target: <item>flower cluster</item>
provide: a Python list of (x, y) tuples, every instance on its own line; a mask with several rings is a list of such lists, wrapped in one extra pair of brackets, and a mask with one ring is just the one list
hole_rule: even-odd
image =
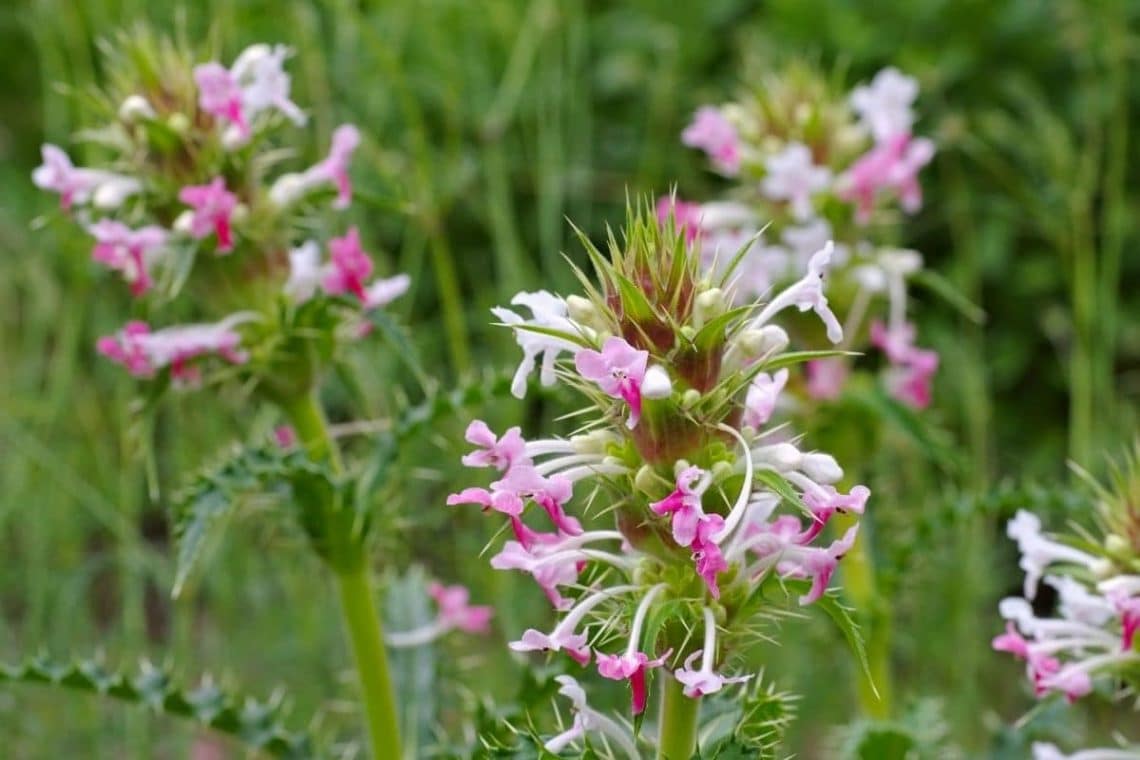
[[(832, 273), (849, 315), (844, 348), (858, 347), (863, 340), (882, 351), (889, 365), (885, 379), (889, 393), (916, 409), (930, 404), (932, 379), (938, 364), (937, 353), (914, 346), (915, 329), (906, 316), (907, 280), (923, 267), (919, 253), (892, 247), (882, 238), (894, 225), (896, 207), (909, 214), (921, 208), (922, 196), (917, 174), (934, 156), (933, 142), (913, 134), (918, 83), (891, 67), (880, 71), (868, 85), (860, 85), (845, 97), (833, 92), (820, 75), (804, 67), (793, 67), (780, 76), (772, 77), (736, 103), (701, 107), (682, 135), (683, 144), (705, 151), (715, 171), (736, 183), (728, 199), (701, 204), (665, 197), (658, 202), (660, 218), (674, 214), (690, 239), (701, 239), (703, 267), (714, 273), (732, 265), (740, 303), (766, 296), (798, 277), (809, 257), (828, 240), (836, 240)], [(840, 396), (848, 376), (848, 360), (833, 357), (808, 364), (805, 391), (814, 399), (829, 400)], [(882, 295), (888, 303), (887, 323), (868, 318), (871, 305)]]
[[(764, 606), (761, 590), (770, 584), (800, 588), (799, 604), (810, 605), (824, 594), (840, 560), (856, 539), (856, 527), (828, 539), (827, 522), (837, 512), (863, 513), (870, 492), (862, 485), (840, 492), (843, 471), (831, 455), (806, 449), (768, 421), (787, 378), (789, 336), (774, 320), (788, 308), (816, 311), (836, 342), (843, 334), (824, 294), (823, 281), (833, 249), (828, 243), (809, 260), (804, 276), (767, 302), (732, 310), (732, 285), (714, 282), (700, 271), (697, 250), (671, 222), (660, 229), (651, 211), (632, 214), (622, 246), (612, 239), (609, 259), (587, 243), (600, 285), (583, 280), (587, 295), (562, 297), (547, 292), (521, 293), (493, 314), (513, 330), (524, 355), (512, 389), (521, 398), (538, 364), (541, 385), (570, 385), (590, 402), (578, 431), (568, 437), (526, 438), (518, 426), (498, 433), (476, 419), (465, 433), (474, 450), (462, 458), (467, 467), (493, 469), (497, 477), (487, 486), (470, 487), (448, 498), (448, 505), (474, 505), (503, 519), (511, 535), (490, 561), (494, 568), (529, 573), (562, 617), (549, 631), (527, 630), (509, 646), (517, 652), (563, 652), (584, 667), (593, 662), (602, 678), (629, 682), (634, 715), (646, 710), (651, 672), (663, 670), (694, 700), (751, 677), (730, 664), (734, 643), (748, 636)], [(575, 725), (547, 745), (554, 752), (587, 731), (600, 731), (623, 747), (634, 740), (616, 723), (591, 712), (577, 683), (566, 678), (563, 691), (575, 703)]]
[[(1140, 661), (1140, 543), (1140, 514), (1135, 510), (1140, 489), (1140, 474), (1135, 457), (1126, 468), (1118, 469), (1115, 492), (1097, 485), (1097, 513), (1101, 537), (1082, 531), (1077, 536), (1050, 536), (1043, 532), (1041, 520), (1031, 512), (1020, 510), (1008, 524), (1006, 533), (1019, 545), (1020, 565), (1025, 574), (1023, 596), (1002, 599), (998, 608), (1006, 623), (1006, 630), (992, 640), (994, 650), (1008, 653), (1025, 663), (1028, 678), (1039, 699), (1058, 693), (1071, 703), (1093, 692), (1097, 684), (1123, 685), (1126, 693), (1136, 690)], [(1137, 749), (1097, 749), (1064, 756), (1054, 745), (1035, 744), (1035, 758), (1140, 758)], [(1033, 607), (1042, 582), (1055, 591), (1057, 601), (1055, 615), (1040, 615)]]
[(313, 367), (298, 366), (297, 354), (322, 355), (328, 351), (300, 351), (305, 341), (355, 337), (368, 327), (363, 315), (404, 293), (409, 285), (408, 277), (376, 278), (355, 226), (323, 240), (315, 231), (335, 225), (328, 210), (344, 210), (352, 203), (349, 164), (362, 136), (348, 123), (335, 129), (327, 157), (305, 170), (266, 178), (284, 153), (275, 141), (283, 126), (304, 126), (307, 115), (291, 100), (286, 47), (257, 44), (245, 49), (228, 68), (216, 61), (195, 64), (193, 56), (142, 34), (124, 59), (135, 68), (112, 73), (116, 89), (105, 93), (111, 120), (86, 134), (103, 134), (102, 146), (110, 152), (105, 168), (78, 167), (59, 146), (43, 145), (43, 163), (32, 175), (37, 187), (59, 194), (61, 209), (93, 237), (92, 260), (120, 274), (135, 297), (148, 299), (149, 313), (182, 295), (207, 322), (159, 327), (136, 319), (98, 342), (98, 351), (140, 378), (167, 377), (179, 385), (201, 382), (204, 367), (256, 364), (243, 369), (260, 380), (289, 377), (281, 365), (285, 361), (302, 384), (311, 380)]

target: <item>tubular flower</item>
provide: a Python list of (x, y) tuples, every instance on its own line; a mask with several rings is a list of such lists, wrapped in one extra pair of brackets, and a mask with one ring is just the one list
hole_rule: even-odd
[(118, 208), (126, 198), (140, 191), (142, 185), (137, 179), (102, 170), (75, 167), (62, 149), (46, 143), (42, 148), (43, 164), (33, 171), (33, 182), (38, 188), (58, 193), (62, 210), (67, 211), (75, 204), (83, 204), (92, 199), (97, 207), (107, 209)]
[[(700, 245), (702, 265), (709, 278), (721, 278), (725, 265), (734, 264), (732, 277), (737, 305), (765, 299), (770, 310), (777, 309), (775, 294), (800, 278), (803, 287), (789, 305), (816, 310), (824, 320), (828, 336), (845, 355), (819, 358), (805, 365), (803, 383), (793, 377), (789, 383), (805, 411), (842, 396), (857, 360), (849, 358), (909, 334), (906, 351), (890, 352), (881, 379), (887, 393), (910, 408), (923, 409), (931, 404), (939, 361), (935, 351), (918, 347), (906, 310), (907, 284), (923, 267), (918, 253), (891, 248), (899, 210), (912, 215), (922, 206), (921, 170), (935, 158), (935, 143), (916, 133), (918, 83), (895, 68), (886, 68), (848, 93), (836, 91), (831, 78), (800, 63), (761, 82), (742, 99), (719, 108), (703, 107), (682, 136), (682, 144), (707, 151), (714, 169), (737, 179), (729, 201), (694, 202), (662, 197), (656, 210), (663, 226), (671, 223)], [(839, 303), (816, 299), (812, 284), (825, 269)], [(714, 152), (720, 144), (732, 145), (733, 171), (725, 172)], [(824, 263), (817, 256), (830, 240), (834, 247)], [(827, 316), (833, 309), (847, 314), (845, 324)]]
[[(695, 698), (746, 680), (738, 674), (714, 670), (741, 640), (753, 636), (756, 610), (744, 603), (763, 587), (796, 589), (788, 603), (811, 604), (825, 593), (838, 563), (856, 538), (856, 529), (831, 537), (827, 521), (840, 511), (861, 515), (870, 493), (862, 485), (841, 493), (835, 486), (844, 473), (832, 456), (772, 439), (771, 419), (787, 383), (788, 334), (775, 323), (784, 308), (804, 305), (832, 323), (821, 277), (829, 250), (813, 258), (810, 276), (749, 309), (728, 311), (734, 292), (713, 287), (700, 273), (700, 236), (662, 232), (652, 208), (633, 213), (620, 246), (612, 236), (610, 256), (591, 250), (601, 284), (588, 290), (589, 297), (522, 294), (513, 301), (530, 307), (530, 321), (502, 308), (494, 314), (515, 332), (524, 353), (519, 392), (542, 356), (544, 373), (583, 395), (589, 406), (578, 416), (581, 431), (568, 437), (526, 438), (519, 427), (498, 432), (479, 419), (468, 425), (462, 462), (490, 474), (490, 485), (469, 487), (449, 497), (448, 504), (475, 504), (510, 528), (511, 536), (490, 559), (493, 568), (530, 574), (560, 614), (550, 630), (528, 629), (509, 646), (516, 652), (565, 653), (583, 665), (593, 660), (603, 678), (629, 682), (633, 715), (646, 709), (654, 677), (681, 678)], [(721, 622), (708, 624), (703, 649), (688, 633), (707, 621), (706, 610)], [(584, 734), (580, 725), (551, 742), (561, 748)], [(614, 414), (614, 399), (621, 401), (623, 414)], [(782, 362), (765, 373), (766, 363)]]
[(233, 364), (245, 363), (249, 355), (240, 349), (241, 337), (234, 327), (252, 318), (250, 314), (235, 314), (215, 324), (200, 324), (171, 327), (153, 332), (145, 322), (129, 322), (117, 335), (101, 338), (97, 346), (100, 353), (124, 366), (136, 377), (149, 377), (161, 370), (169, 367), (173, 379), (183, 383), (192, 383), (198, 381), (200, 369), (189, 362), (212, 353)]
[(232, 223), (232, 216), (237, 204), (237, 197), (226, 189), (225, 181), (222, 177), (217, 177), (208, 184), (183, 188), (178, 195), (180, 201), (191, 207), (192, 213), (188, 225), (188, 232), (194, 238), (200, 240), (212, 234), (216, 236), (218, 253), (227, 253), (233, 250)]
[(445, 586), (433, 580), (428, 587), (428, 594), (435, 601), (438, 610), (436, 619), (423, 627), (407, 631), (390, 633), (385, 638), (385, 643), (392, 648), (405, 648), (425, 645), (454, 630), (458, 630), (466, 633), (483, 634), (488, 632), (493, 610), (488, 606), (477, 606), (469, 604), (470, 595), (468, 589), (460, 585)]
[[(1096, 508), (1101, 537), (1082, 530), (1074, 537), (1044, 535), (1040, 518), (1030, 512), (1019, 510), (1007, 526), (1007, 534), (1017, 542), (1025, 577), (1024, 598), (1012, 597), (1001, 600), (998, 611), (1006, 623), (1005, 631), (992, 640), (993, 649), (1010, 654), (1025, 663), (1028, 679), (1038, 698), (1058, 693), (1071, 702), (1092, 693), (1097, 682), (1123, 685), (1118, 694), (1135, 690), (1140, 653), (1135, 636), (1140, 626), (1140, 576), (1134, 573), (1140, 549), (1131, 537), (1136, 536), (1135, 494), (1140, 483), (1140, 448), (1123, 465), (1114, 468), (1114, 488), (1096, 486)], [(1056, 592), (1056, 612), (1051, 616), (1038, 615), (1032, 604), (1042, 581)], [(1071, 757), (1122, 757), (1135, 750), (1085, 750)], [(1054, 748), (1034, 756), (1067, 758)]]
[(696, 111), (693, 122), (682, 132), (682, 142), (686, 145), (704, 150), (718, 170), (727, 176), (733, 176), (739, 171), (741, 159), (741, 150), (736, 129), (716, 108), (705, 106)]
[(92, 258), (114, 270), (120, 271), (124, 279), (130, 286), (132, 294), (137, 296), (146, 292), (152, 285), (150, 269), (152, 263), (160, 253), (167, 239), (167, 231), (153, 224), (134, 231), (118, 221), (103, 219), (89, 227), (89, 231), (96, 240), (92, 253)]

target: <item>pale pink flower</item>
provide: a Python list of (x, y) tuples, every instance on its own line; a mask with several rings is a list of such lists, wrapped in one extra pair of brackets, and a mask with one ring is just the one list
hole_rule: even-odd
[(137, 296), (147, 291), (151, 287), (150, 264), (166, 242), (167, 233), (163, 228), (152, 225), (133, 230), (120, 222), (109, 219), (101, 219), (87, 229), (97, 240), (92, 252), (93, 259), (121, 273), (130, 286), (132, 294)]
[(587, 379), (596, 382), (606, 394), (613, 398), (623, 399), (630, 406), (630, 414), (626, 425), (631, 429), (636, 426), (640, 418), (642, 405), (641, 386), (647, 369), (648, 351), (635, 349), (621, 337), (611, 336), (605, 341), (601, 352), (582, 348), (575, 356), (575, 365), (579, 373)]
[(327, 177), (337, 187), (338, 197), (333, 204), (335, 208), (345, 208), (351, 203), (352, 193), (352, 187), (348, 172), (348, 167), (351, 156), (358, 146), (360, 141), (360, 134), (356, 127), (350, 124), (346, 124), (339, 127), (334, 131), (329, 155), (318, 167), (323, 175)]
[(631, 711), (633, 715), (638, 715), (645, 711), (647, 700), (646, 672), (651, 669), (663, 666), (669, 654), (669, 652), (655, 659), (650, 659), (644, 652), (636, 651), (619, 655), (614, 655), (599, 653), (596, 656), (598, 671), (603, 677), (615, 680), (628, 680), (631, 688)]
[(163, 368), (170, 367), (172, 379), (185, 384), (197, 381), (199, 369), (189, 363), (196, 358), (214, 354), (233, 364), (241, 364), (248, 360), (248, 354), (240, 349), (241, 335), (233, 328), (250, 318), (248, 314), (237, 314), (213, 324), (196, 324), (172, 327), (153, 332), (145, 322), (129, 322), (117, 335), (101, 338), (96, 345), (100, 353), (121, 364), (137, 377), (150, 377)]
[(93, 199), (98, 208), (118, 208), (127, 197), (140, 191), (143, 187), (137, 179), (102, 170), (75, 167), (63, 150), (54, 145), (44, 144), (41, 149), (43, 164), (35, 169), (32, 174), (33, 184), (41, 189), (59, 193), (62, 210), (67, 211), (75, 204), (82, 204)]
[(794, 218), (805, 221), (814, 214), (812, 196), (827, 189), (831, 181), (831, 173), (828, 168), (815, 165), (810, 149), (801, 143), (793, 142), (777, 153), (768, 158), (765, 165), (766, 174), (759, 185), (762, 193), (767, 199), (787, 202)]
[(876, 201), (882, 193), (890, 191), (896, 193), (904, 210), (912, 214), (921, 208), (922, 194), (916, 175), (933, 157), (935, 150), (933, 142), (924, 138), (913, 138), (907, 132), (892, 137), (874, 147), (854, 164), (837, 182), (837, 194), (842, 200), (856, 203), (856, 220), (861, 223), (868, 223), (874, 210)]
[(179, 193), (178, 199), (193, 209), (189, 225), (189, 234), (196, 239), (203, 239), (212, 233), (216, 235), (218, 253), (225, 253), (232, 250), (233, 242), (231, 222), (233, 213), (237, 205), (237, 197), (226, 189), (225, 180), (217, 176), (210, 184), (184, 187)]
[(656, 206), (656, 213), (659, 224), (664, 228), (670, 217), (674, 219), (675, 229), (679, 232), (684, 231), (686, 241), (691, 243), (701, 235), (701, 204), (693, 202), (687, 202), (671, 196), (663, 196), (658, 199)]
[(740, 168), (741, 154), (739, 139), (736, 130), (716, 107), (705, 106), (698, 109), (691, 124), (682, 133), (682, 142), (687, 146), (704, 150), (720, 173), (730, 177), (737, 174)]
[(236, 127), (242, 138), (248, 138), (250, 132), (249, 125), (244, 112), (242, 100), (242, 90), (233, 74), (222, 64), (215, 62), (210, 62), (195, 66), (193, 74), (199, 93), (199, 107), (216, 118), (223, 119)]
[(770, 420), (775, 410), (779, 395), (783, 391), (789, 376), (788, 368), (784, 368), (771, 375), (767, 373), (759, 373), (754, 379), (747, 392), (743, 420), (743, 424), (758, 430)]
[(806, 363), (805, 368), (807, 379), (806, 388), (808, 395), (814, 399), (825, 401), (834, 400), (840, 396), (849, 375), (849, 368), (847, 362), (838, 356), (828, 358), (811, 360)]
[(489, 629), (489, 622), (493, 614), (492, 608), (488, 606), (473, 606), (469, 604), (470, 595), (468, 589), (460, 585), (445, 586), (437, 582), (432, 582), (429, 587), (429, 593), (438, 605), (439, 626), (446, 629), (458, 629), (468, 633), (486, 633)]
[(463, 456), (461, 462), (468, 467), (493, 467), (501, 472), (505, 472), (516, 462), (532, 463), (525, 455), (525, 447), (526, 443), (521, 434), (521, 429), (517, 426), (508, 429), (501, 437), (497, 437), (483, 420), (474, 420), (469, 424), (465, 434), (466, 440), (478, 447), (475, 452)]
[(410, 276), (401, 273), (388, 278), (380, 278), (365, 286), (365, 296), (361, 307), (367, 311), (384, 306), (407, 292), (411, 284)]
[(901, 134), (909, 134), (915, 119), (912, 106), (918, 94), (918, 86), (916, 80), (903, 74), (895, 67), (887, 67), (878, 72), (869, 85), (856, 87), (850, 97), (851, 106), (859, 115), (863, 123), (877, 142), (882, 142)]
[[(706, 607), (703, 611), (705, 630), (704, 646), (687, 657), (682, 668), (675, 671), (674, 676), (684, 687), (683, 691), (686, 696), (695, 699), (721, 691), (725, 685), (748, 681), (752, 676), (727, 677), (715, 672), (713, 668), (716, 654), (716, 623), (712, 610)], [(700, 670), (694, 670), (693, 665), (698, 657), (702, 657)]]

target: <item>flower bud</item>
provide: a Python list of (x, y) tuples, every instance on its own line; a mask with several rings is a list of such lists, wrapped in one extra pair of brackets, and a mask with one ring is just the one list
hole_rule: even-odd
[(843, 476), (843, 471), (833, 456), (819, 452), (804, 454), (799, 469), (810, 478), (822, 484), (831, 484), (839, 481)]
[(98, 209), (111, 210), (118, 209), (128, 197), (141, 190), (141, 184), (136, 180), (126, 177), (121, 177), (104, 182), (97, 187), (92, 196), (92, 202)]
[(695, 389), (687, 389), (682, 395), (680, 405), (682, 409), (688, 410), (697, 404), (701, 398), (701, 393)]
[(137, 94), (126, 97), (120, 106), (118, 113), (120, 119), (129, 124), (142, 120), (153, 119), (156, 117), (156, 113), (148, 101), (142, 96)]
[(190, 129), (191, 123), (188, 117), (179, 111), (170, 115), (167, 120), (167, 124), (173, 132), (180, 135), (184, 135)]
[(1089, 566), (1096, 577), (1102, 579), (1110, 577), (1116, 574), (1116, 570), (1112, 561), (1104, 558), (1098, 558)]
[(1128, 558), (1132, 552), (1132, 547), (1126, 539), (1115, 533), (1111, 533), (1106, 536), (1104, 544), (1106, 552), (1110, 555), (1117, 558)]
[(714, 288), (704, 291), (696, 297), (693, 319), (695, 325), (700, 326), (725, 313), (728, 306), (727, 300), (722, 290), (718, 288)]
[(743, 331), (737, 340), (743, 355), (749, 358), (754, 358), (783, 351), (789, 344), (789, 337), (783, 329), (775, 325), (767, 325), (758, 329), (751, 329)]
[(173, 227), (174, 231), (183, 235), (189, 235), (192, 227), (193, 212), (188, 210), (181, 213), (175, 220)]
[(730, 477), (735, 474), (735, 469), (734, 464), (726, 461), (718, 461), (712, 466), (711, 470), (714, 480), (720, 480)]
[(308, 187), (301, 174), (295, 173), (287, 173), (278, 178), (271, 187), (268, 194), (269, 199), (275, 206), (282, 208), (290, 205), (300, 198)]
[(598, 429), (590, 432), (572, 437), (571, 440), (577, 453), (584, 454), (605, 454), (609, 445), (621, 440), (609, 430)]
[(223, 148), (227, 151), (233, 151), (243, 146), (247, 141), (246, 135), (235, 125), (230, 125), (223, 131), (222, 138), (222, 142)]
[(249, 209), (246, 204), (238, 203), (234, 208), (230, 218), (232, 223), (238, 224), (243, 222), (249, 218)]
[(584, 325), (597, 327), (599, 322), (597, 309), (592, 301), (586, 298), (576, 295), (569, 295), (565, 300), (569, 317), (576, 322)]
[(659, 365), (653, 365), (646, 372), (641, 385), (641, 394), (644, 399), (662, 399), (669, 398), (673, 392), (672, 383), (666, 370)]
[(800, 451), (793, 445), (788, 443), (779, 443), (757, 449), (753, 453), (755, 462), (768, 464), (779, 471), (786, 471), (799, 467), (804, 457)]
[(660, 490), (659, 485), (660, 480), (650, 465), (643, 465), (637, 472), (634, 478), (634, 484), (637, 489), (646, 494), (653, 494)]

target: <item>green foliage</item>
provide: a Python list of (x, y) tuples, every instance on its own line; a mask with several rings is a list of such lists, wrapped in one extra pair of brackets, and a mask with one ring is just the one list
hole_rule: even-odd
[(190, 720), (202, 726), (229, 736), (266, 755), (294, 760), (306, 760), (323, 756), (314, 737), (308, 733), (289, 730), (283, 722), (283, 703), (280, 694), (266, 702), (228, 692), (206, 677), (198, 687), (186, 690), (175, 684), (171, 673), (144, 661), (135, 675), (108, 669), (97, 659), (76, 660), (70, 663), (57, 662), (44, 657), (37, 657), (17, 665), (0, 665), (0, 681), (51, 686), (88, 692), (143, 706), (155, 713)]
[(781, 760), (788, 755), (783, 747), (785, 734), (796, 714), (796, 698), (790, 694), (776, 691), (773, 683), (764, 683), (764, 673), (756, 677), (755, 682), (737, 699), (733, 699), (734, 710), (729, 717), (735, 722), (730, 733), (702, 750), (701, 756), (713, 760), (743, 760), (748, 757), (757, 760)]
[(895, 720), (860, 720), (837, 731), (832, 738), (829, 755), (839, 760), (950, 760), (961, 755), (950, 739), (941, 701), (935, 699), (920, 699), (915, 702)]

